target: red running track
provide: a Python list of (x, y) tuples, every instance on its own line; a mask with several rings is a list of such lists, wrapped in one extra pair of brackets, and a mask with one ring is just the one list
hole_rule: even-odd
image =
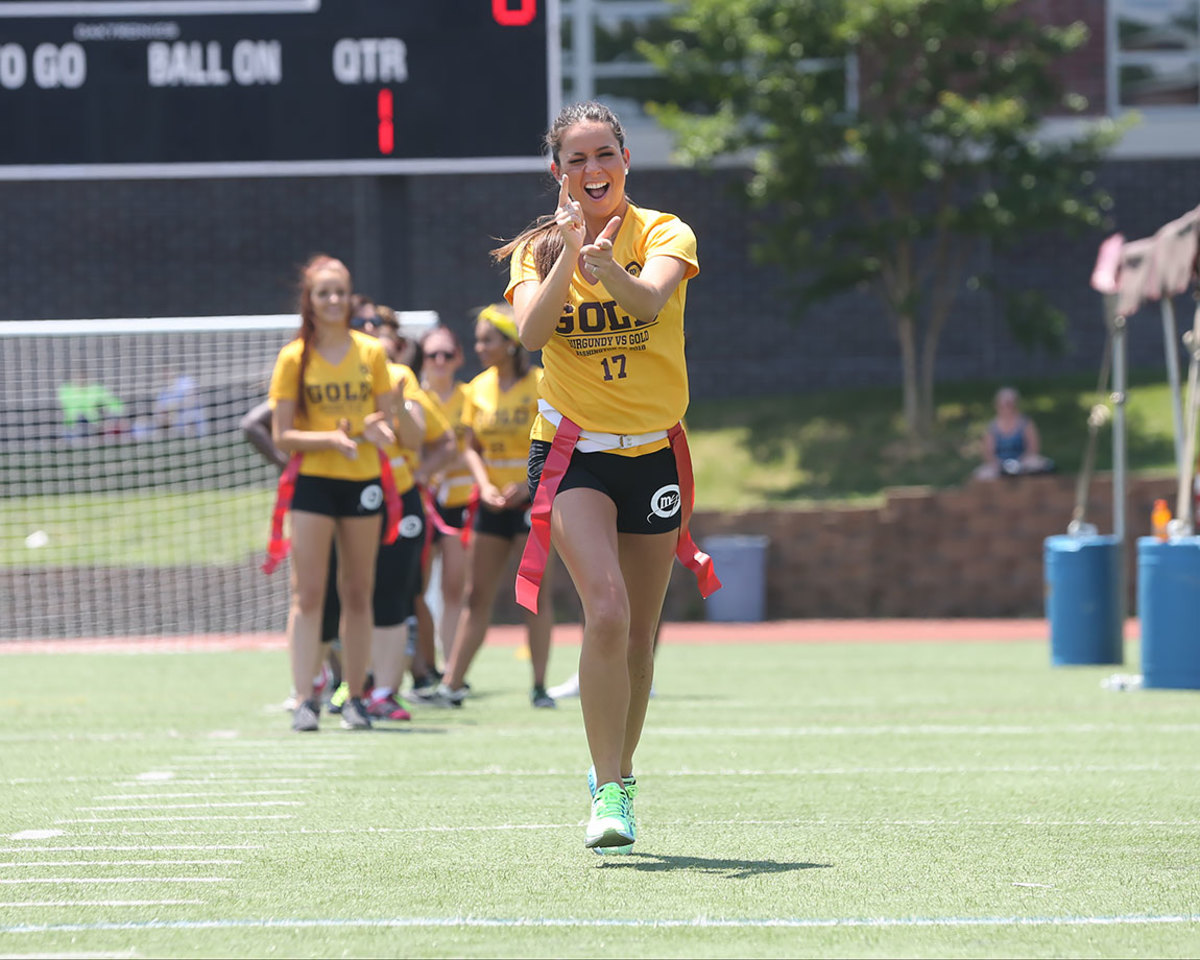
[[(663, 625), (661, 641), (670, 644), (787, 643), (951, 643), (1049, 642), (1050, 632), (1046, 619), (954, 619), (932, 620), (897, 619), (845, 620), (789, 620), (752, 623), (672, 622)], [(159, 637), (111, 637), (0, 641), (0, 654), (59, 653), (112, 653), (117, 654), (232, 651), (236, 650), (284, 650), (287, 644), (283, 633), (239, 634)], [(497, 625), (490, 628), (485, 642), (500, 646), (515, 646), (525, 643), (523, 626)], [(579, 645), (583, 633), (577, 623), (555, 626), (552, 642), (556, 645)], [(1127, 622), (1125, 637), (1132, 638), (1139, 636), (1136, 618)]]

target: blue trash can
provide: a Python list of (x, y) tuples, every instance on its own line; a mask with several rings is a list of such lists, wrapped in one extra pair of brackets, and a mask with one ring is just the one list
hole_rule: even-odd
[(1200, 689), (1200, 537), (1193, 536), (1164, 542), (1153, 536), (1138, 539), (1138, 610), (1141, 628), (1141, 656), (1144, 687)]
[(766, 582), (766, 557), (769, 538), (761, 535), (714, 535), (703, 539), (702, 549), (711, 556), (722, 588), (705, 601), (707, 620), (725, 622), (759, 622), (765, 620)]
[(1044, 545), (1045, 606), (1051, 634), (1051, 658), (1053, 666), (1095, 664), (1121, 664), (1123, 660), (1123, 630), (1119, 589), (1120, 541), (1114, 536), (1074, 536), (1060, 535), (1046, 538)]

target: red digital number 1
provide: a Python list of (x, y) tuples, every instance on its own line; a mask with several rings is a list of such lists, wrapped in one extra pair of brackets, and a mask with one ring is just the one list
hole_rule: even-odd
[(378, 146), (381, 154), (390, 155), (394, 149), (394, 127), (393, 94), (389, 89), (380, 89), (377, 98)]
[(522, 26), (527, 25), (533, 21), (537, 14), (537, 0), (519, 0), (519, 4), (515, 9), (510, 6), (511, 0), (492, 0), (492, 9), (494, 20), (499, 24), (505, 26)]

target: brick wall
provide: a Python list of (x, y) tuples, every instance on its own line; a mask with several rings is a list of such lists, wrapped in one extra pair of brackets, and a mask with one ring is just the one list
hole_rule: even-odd
[[(889, 491), (882, 506), (788, 511), (758, 510), (733, 513), (698, 513), (692, 527), (698, 543), (713, 535), (749, 534), (769, 537), (766, 595), (766, 618), (933, 617), (1031, 617), (1044, 615), (1043, 551), (1045, 537), (1065, 533), (1075, 501), (1075, 477), (1052, 475), (972, 482), (959, 489), (896, 488)], [(1127, 568), (1131, 612), (1135, 598), (1136, 538), (1150, 533), (1149, 515), (1155, 499), (1163, 496), (1174, 506), (1174, 479), (1157, 475), (1130, 477), (1127, 493)], [(688, 572), (677, 565), (668, 597), (668, 619), (702, 618), (703, 605)], [(1103, 533), (1111, 532), (1112, 492), (1110, 476), (1104, 474), (1092, 483), (1087, 517)], [(570, 609), (570, 598), (562, 599), (563, 609)]]
[[(767, 509), (724, 513), (698, 512), (691, 523), (694, 537), (701, 546), (709, 536), (767, 536), (765, 619), (1044, 617), (1044, 540), (1065, 533), (1075, 504), (1075, 476), (1048, 475), (971, 482), (958, 489), (892, 488), (881, 506), (793, 510)], [(1136, 538), (1150, 534), (1150, 514), (1155, 498), (1166, 498), (1174, 509), (1176, 484), (1172, 476), (1134, 475), (1127, 480), (1127, 567), (1128, 611), (1136, 609)], [(676, 563), (663, 614), (670, 621), (706, 619), (705, 607), (691, 573)], [(1086, 518), (1103, 533), (1112, 533), (1112, 491), (1110, 474), (1096, 477), (1090, 489)], [(569, 578), (560, 568), (554, 583), (554, 604), (559, 621), (577, 620), (581, 609)], [(505, 589), (497, 601), (497, 622), (519, 623), (524, 615)]]

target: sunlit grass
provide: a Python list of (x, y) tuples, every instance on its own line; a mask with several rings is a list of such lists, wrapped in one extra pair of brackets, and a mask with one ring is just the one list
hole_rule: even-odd
[[(834, 391), (696, 402), (688, 413), (689, 435), (696, 472), (698, 509), (740, 509), (879, 499), (885, 488), (899, 486), (951, 487), (965, 482), (981, 458), (983, 432), (993, 413), (992, 402), (999, 381), (940, 384), (937, 393), (937, 433), (928, 448), (918, 448), (905, 433), (899, 390), (890, 388)], [(1078, 472), (1087, 443), (1087, 414), (1102, 399), (1091, 376), (1016, 382), (1025, 412), (1033, 418), (1041, 434), (1043, 452), (1054, 460), (1060, 473)], [(1174, 433), (1169, 386), (1159, 373), (1132, 375), (1126, 412), (1128, 460), (1130, 470), (1159, 470), (1174, 467)], [(1095, 470), (1111, 470), (1112, 427), (1104, 427), (1097, 438)]]

